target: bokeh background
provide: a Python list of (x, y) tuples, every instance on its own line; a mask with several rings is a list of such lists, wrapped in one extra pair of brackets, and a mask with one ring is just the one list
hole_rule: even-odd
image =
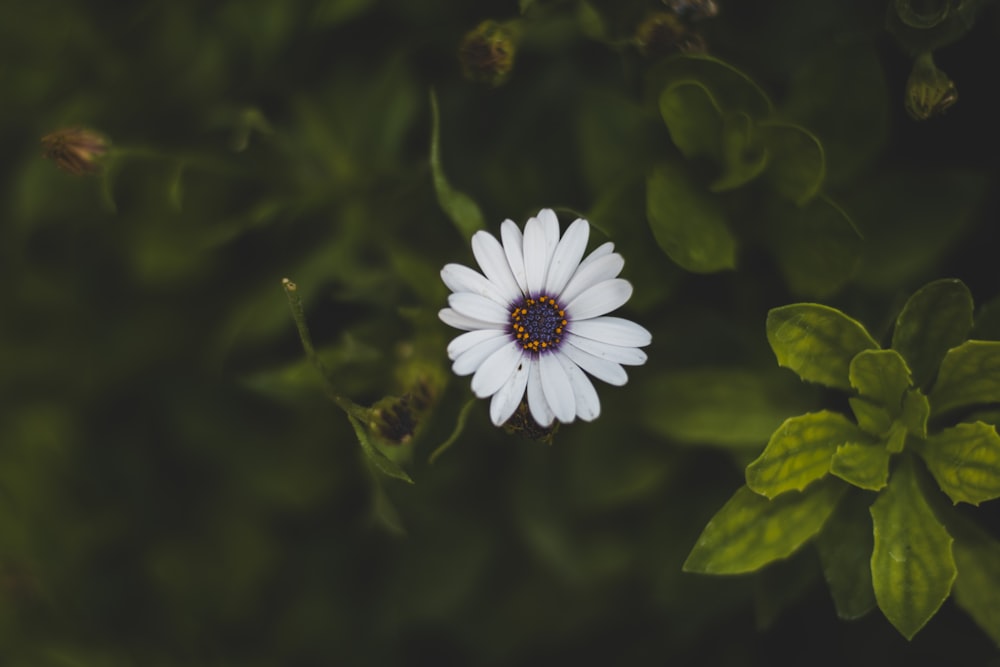
[[(706, 522), (743, 481), (743, 470), (783, 418), (841, 402), (777, 368), (763, 332), (768, 308), (814, 297), (793, 288), (755, 233), (763, 214), (748, 197), (738, 209), (744, 244), (735, 270), (702, 275), (683, 271), (659, 248), (647, 222), (645, 176), (658, 159), (678, 153), (643, 83), (647, 72), (670, 53), (637, 49), (636, 28), (659, 1), (142, 0), (6, 0), (0, 4), (0, 620), (0, 664), (28, 666), (233, 665), (836, 664), (1000, 664), (995, 643), (951, 602), (909, 643), (877, 611), (851, 623), (837, 619), (812, 549), (751, 576), (715, 578), (682, 573), (681, 565)], [(867, 0), (720, 2), (718, 15), (694, 25), (709, 53), (749, 73), (787, 117), (815, 131), (828, 152), (826, 191), (846, 210), (863, 237), (855, 271), (822, 297), (884, 337), (908, 294), (933, 278), (960, 277), (981, 305), (997, 298), (997, 78), (1000, 13), (986, 2), (967, 32), (934, 54), (958, 89), (958, 102), (940, 117), (915, 121), (902, 108), (912, 57), (886, 29), (886, 3)], [(564, 224), (583, 214), (623, 253), (636, 296), (622, 312), (654, 332), (648, 361), (623, 388), (599, 387), (604, 413), (595, 423), (563, 426), (546, 445), (490, 426), (485, 401), (471, 405), (467, 380), (451, 378), (444, 349), (452, 334), (435, 316), (447, 296), (437, 272), (445, 262), (472, 263), (467, 237), (438, 204), (431, 168), (432, 90), (438, 102), (440, 163), (452, 185), (479, 203), (488, 230), (554, 206)], [(414, 437), (382, 449), (414, 479), (413, 485), (383, 475), (365, 458), (350, 424), (303, 353), (281, 280), (292, 278), (332, 387), (363, 407), (418, 391)], [(500, 86), (468, 80), (457, 59), (462, 36), (487, 19), (510, 23), (518, 38), (513, 66)], [(100, 173), (73, 177), (42, 157), (41, 136), (76, 124), (99, 130), (113, 142)], [(995, 502), (977, 510), (985, 525), (1000, 533)], [(432, 464), (427, 459), (462, 423), (457, 439)]]

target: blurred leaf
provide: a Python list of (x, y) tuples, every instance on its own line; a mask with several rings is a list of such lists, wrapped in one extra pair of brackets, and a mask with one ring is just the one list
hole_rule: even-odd
[(815, 540), (823, 570), (839, 619), (853, 620), (864, 616), (876, 606), (871, 573), (871, 556), (873, 548), (873, 537), (868, 508), (870, 498), (867, 494), (851, 493), (844, 498), (830, 517)]
[(893, 417), (899, 415), (902, 409), (902, 395), (911, 385), (910, 371), (903, 358), (896, 350), (864, 350), (856, 355), (851, 361), (849, 371), (850, 382), (860, 395), (871, 399), (887, 408)]
[(729, 112), (723, 115), (722, 130), (722, 156), (723, 172), (721, 177), (710, 185), (710, 190), (717, 192), (734, 189), (743, 185), (757, 177), (768, 166), (769, 154), (761, 144), (753, 120), (744, 112)]
[(812, 402), (809, 392), (803, 392), (801, 384), (777, 369), (773, 372), (736, 369), (701, 368), (663, 373), (651, 380), (641, 394), (647, 398), (641, 407), (644, 422), (654, 431), (669, 438), (685, 443), (754, 448), (761, 448), (790, 412), (805, 411)]
[(779, 194), (799, 205), (804, 205), (819, 193), (825, 177), (826, 169), (824, 148), (815, 135), (798, 125), (769, 121), (760, 124), (758, 128), (770, 159), (766, 176)]
[(372, 505), (372, 515), (375, 521), (393, 535), (401, 536), (406, 535), (406, 530), (403, 525), (398, 511), (383, 487), (380, 481), (376, 479), (372, 485), (372, 492), (373, 496)]
[(830, 462), (830, 473), (859, 488), (874, 491), (878, 491), (886, 486), (889, 475), (889, 463), (891, 456), (884, 443), (871, 444), (856, 442), (850, 442), (838, 447)]
[(929, 396), (933, 415), (939, 415), (959, 407), (967, 407), (983, 404), (1000, 402), (1000, 342), (992, 341), (968, 341), (949, 350), (942, 361), (937, 379)]
[(965, 0), (929, 3), (918, 0), (896, 0), (887, 7), (886, 20), (886, 28), (895, 38), (902, 49), (910, 55), (937, 50), (960, 39), (974, 25), (977, 13), (989, 4), (991, 0)]
[(370, 463), (379, 471), (389, 477), (413, 484), (413, 480), (398, 464), (390, 459), (372, 443), (365, 426), (356, 418), (352, 415), (347, 415), (356, 434), (362, 450)]
[(787, 419), (773, 434), (761, 455), (746, 468), (746, 485), (755, 492), (772, 499), (781, 494), (793, 490), (801, 491), (829, 472), (833, 454), (842, 444), (867, 440), (866, 435), (854, 424), (837, 412), (821, 411)]
[(973, 299), (968, 289), (960, 280), (945, 279), (930, 283), (921, 288), (910, 297), (897, 319), (892, 340), (892, 347), (901, 353), (911, 367), (916, 387), (927, 388), (933, 381), (941, 363), (949, 349), (958, 345), (965, 340), (973, 326)]
[(1000, 497), (1000, 438), (994, 426), (981, 422), (961, 423), (929, 436), (919, 452), (941, 488), (954, 503), (965, 502), (975, 505)]
[(337, 26), (346, 23), (362, 14), (375, 4), (375, 0), (319, 0), (313, 11), (313, 19), (318, 26), (329, 27)]
[(958, 571), (953, 591), (956, 604), (968, 613), (982, 630), (1000, 647), (1000, 595), (996, 595), (1000, 588), (1000, 543), (969, 520), (960, 520), (954, 528), (955, 532), (954, 555)]
[(780, 268), (790, 289), (797, 294), (814, 297), (828, 296), (841, 288), (855, 273), (864, 243), (850, 217), (833, 201), (821, 195), (800, 207), (776, 198), (769, 203), (767, 215), (769, 244), (777, 259)]
[(846, 487), (838, 481), (833, 482), (828, 480), (811, 486), (804, 492), (789, 492), (771, 500), (755, 493), (746, 486), (741, 487), (708, 523), (683, 565), (684, 571), (711, 574), (737, 574), (755, 571), (773, 561), (788, 557), (821, 529)]
[(770, 100), (753, 80), (744, 73), (727, 63), (714, 57), (706, 55), (684, 55), (669, 58), (650, 70), (647, 79), (647, 87), (653, 91), (653, 99), (657, 99), (662, 91), (681, 81), (698, 82), (708, 90), (722, 111), (741, 111), (755, 119), (765, 118), (771, 114), (773, 106)]
[(933, 513), (920, 489), (912, 461), (907, 460), (893, 472), (888, 488), (883, 490), (870, 508), (874, 529), (874, 546), (871, 563), (875, 596), (885, 616), (907, 639), (911, 639), (937, 611), (950, 594), (957, 572), (952, 552), (952, 538)]
[(650, 142), (650, 133), (659, 130), (660, 120), (631, 97), (616, 89), (594, 87), (586, 90), (580, 106), (576, 111), (577, 121), (578, 146), (581, 156), (581, 167), (589, 185), (598, 193), (598, 197), (608, 196), (608, 190), (618, 187), (625, 181), (642, 180), (653, 157), (658, 155), (662, 148), (658, 143)]
[(850, 390), (849, 371), (850, 361), (859, 353), (868, 349), (877, 349), (878, 345), (861, 324), (836, 309), (818, 304), (802, 303), (775, 308), (769, 311), (766, 326), (768, 340), (780, 366), (786, 367), (797, 373), (802, 379), (835, 388)]
[(995, 298), (981, 305), (978, 311), (975, 315), (975, 322), (969, 338), (981, 340), (1000, 340), (1000, 298)]
[(463, 236), (468, 239), (477, 231), (485, 229), (485, 222), (481, 211), (475, 201), (467, 195), (452, 188), (446, 177), (441, 164), (439, 143), (440, 139), (438, 102), (435, 93), (431, 90), (430, 99), (432, 115), (432, 130), (430, 154), (430, 160), (435, 190), (439, 204)]
[(864, 40), (832, 40), (821, 48), (813, 48), (795, 71), (783, 100), (781, 116), (793, 120), (817, 136), (825, 152), (826, 184), (833, 185), (850, 182), (877, 158), (886, 143), (889, 114), (889, 97), (881, 57), (872, 44)]
[(659, 97), (659, 109), (673, 142), (686, 158), (708, 157), (720, 160), (722, 153), (722, 134), (723, 124), (720, 110), (711, 93), (706, 87), (695, 81), (677, 81), (663, 91)]
[(663, 251), (675, 262), (686, 270), (698, 273), (709, 273), (735, 268), (736, 242), (727, 225), (724, 212), (718, 200), (700, 188), (680, 165), (671, 162), (658, 164), (647, 179), (647, 216), (655, 238)]

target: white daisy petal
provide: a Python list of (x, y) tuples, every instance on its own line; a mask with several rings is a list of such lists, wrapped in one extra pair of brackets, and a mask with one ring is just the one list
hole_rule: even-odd
[(510, 268), (503, 248), (494, 236), (484, 231), (477, 231), (472, 238), (472, 248), (474, 256), (484, 274), (508, 300), (512, 301), (522, 295)]
[(493, 324), (490, 328), (496, 328), (496, 325), (504, 325), (510, 322), (510, 313), (502, 306), (483, 296), (469, 292), (452, 293), (448, 298), (448, 302), (452, 309), (462, 315)]
[(462, 330), (469, 331), (473, 331), (481, 329), (496, 329), (498, 325), (461, 314), (450, 308), (445, 308), (439, 311), (439, 319), (450, 326)]
[(636, 347), (626, 347), (607, 343), (577, 336), (567, 335), (563, 342), (565, 346), (570, 345), (596, 357), (620, 364), (631, 365), (640, 365), (645, 363), (647, 356), (644, 351)]
[(508, 219), (501, 224), (501, 235), (502, 243), (507, 260), (513, 275), (521, 291), (522, 295), (527, 293), (527, 286), (523, 254), (523, 236), (521, 231), (514, 222)]
[(537, 218), (541, 224), (545, 236), (548, 253), (546, 257), (546, 267), (550, 264), (553, 255), (560, 238), (560, 230), (557, 216), (552, 209), (543, 209), (538, 212)]
[(471, 387), (474, 393), (480, 398), (485, 398), (493, 395), (503, 386), (519, 364), (524, 353), (522, 347), (517, 342), (508, 340), (507, 344), (502, 346), (482, 362), (472, 378)]
[(529, 375), (529, 366), (535, 362), (524, 356), (504, 385), (493, 395), (490, 407), (490, 417), (494, 425), (501, 426), (510, 418), (519, 405), (524, 395)]
[(600, 402), (596, 390), (587, 375), (574, 363), (565, 356), (566, 355), (554, 355), (566, 371), (573, 389), (576, 406), (576, 413), (583, 421), (592, 421), (600, 415)]
[(529, 373), (527, 383), (527, 400), (530, 413), (537, 424), (542, 427), (547, 427), (551, 425), (555, 417), (545, 398), (543, 391), (540, 372), (540, 363), (534, 362), (529, 364)]
[(584, 371), (596, 378), (614, 386), (621, 386), (627, 383), (627, 374), (620, 364), (609, 360), (597, 357), (572, 345), (564, 345), (560, 347), (559, 352), (575, 363)]
[(589, 236), (589, 223), (582, 219), (577, 219), (567, 230), (556, 247), (549, 267), (544, 289), (545, 293), (549, 295), (555, 295), (559, 294), (577, 269), (584, 254)]
[(497, 337), (482, 341), (457, 356), (452, 366), (452, 370), (456, 375), (463, 376), (469, 375), (477, 371), (484, 362), (494, 353), (509, 342), (509, 339), (502, 337)]
[(542, 390), (548, 404), (557, 419), (564, 423), (572, 422), (576, 415), (576, 406), (572, 384), (564, 368), (553, 353), (539, 355), (538, 361)]
[(443, 268), (440, 273), (442, 280), (451, 291), (456, 293), (463, 292), (469, 292), (483, 296), (506, 308), (510, 305), (512, 300), (501, 293), (497, 286), (477, 271), (462, 265), (450, 263)]
[(637, 347), (647, 346), (651, 343), (651, 333), (643, 327), (629, 320), (608, 315), (584, 320), (574, 321), (569, 330), (573, 335), (620, 346)]
[(614, 249), (614, 242), (606, 242), (596, 248), (581, 262), (581, 266), (585, 266), (599, 258), (613, 253)]
[(617, 277), (624, 266), (624, 259), (618, 253), (609, 253), (600, 256), (592, 261), (588, 258), (581, 264), (558, 297), (564, 305), (574, 299), (589, 288), (597, 284)]
[(453, 339), (447, 346), (447, 352), (449, 359), (454, 360), (466, 351), (478, 344), (496, 337), (503, 337), (509, 339), (509, 334), (503, 330), (495, 329), (480, 329), (467, 332), (460, 335)]
[(565, 304), (566, 311), (572, 320), (581, 320), (601, 316), (618, 308), (628, 301), (633, 291), (632, 285), (627, 280), (615, 278), (593, 285)]
[(528, 296), (536, 297), (540, 295), (544, 287), (549, 258), (554, 247), (548, 248), (548, 239), (543, 225), (537, 218), (530, 218), (526, 224), (523, 239), (523, 250), (527, 292)]

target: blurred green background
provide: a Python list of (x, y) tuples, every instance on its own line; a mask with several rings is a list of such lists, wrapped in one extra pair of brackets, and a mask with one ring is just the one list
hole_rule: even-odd
[[(752, 196), (728, 202), (743, 243), (735, 271), (698, 275), (678, 268), (658, 246), (646, 217), (646, 175), (658, 159), (678, 153), (643, 83), (662, 56), (635, 47), (636, 26), (663, 2), (311, 0), (4, 1), (0, 7), (0, 389), (0, 664), (41, 666), (515, 664), (904, 664), (918, 658), (952, 664), (1000, 664), (996, 646), (951, 602), (909, 643), (877, 612), (853, 623), (837, 620), (811, 548), (750, 577), (714, 578), (681, 573), (681, 565), (705, 523), (743, 481), (743, 470), (784, 417), (842, 402), (777, 369), (763, 332), (768, 308), (813, 296), (788, 284), (759, 229), (766, 214)], [(710, 53), (745, 71), (774, 99), (781, 115), (814, 131), (827, 151), (825, 191), (843, 207), (864, 238), (850, 280), (821, 296), (884, 336), (908, 293), (935, 277), (960, 277), (982, 305), (1000, 295), (996, 269), (998, 133), (995, 103), (1000, 13), (988, 6), (962, 37), (934, 55), (959, 88), (958, 102), (942, 116), (919, 122), (905, 115), (903, 97), (912, 59), (887, 30), (885, 2), (722, 2), (717, 16), (695, 24)], [(622, 389), (601, 386), (602, 418), (561, 428), (550, 446), (510, 436), (490, 426), (485, 401), (476, 402), (456, 443), (431, 465), (427, 456), (450, 435), (470, 394), (467, 380), (451, 378), (444, 347), (454, 334), (435, 316), (447, 297), (437, 271), (447, 262), (472, 263), (466, 237), (437, 204), (430, 163), (432, 88), (439, 102), (441, 163), (453, 186), (478, 201), (490, 232), (507, 216), (521, 223), (541, 207), (556, 207), (564, 224), (583, 213), (596, 225), (592, 242), (614, 240), (636, 292), (623, 313), (653, 331), (650, 359)], [(280, 282), (295, 280), (316, 343), (335, 389), (364, 406), (424, 386), (431, 399), (412, 441), (385, 450), (416, 480), (412, 486), (377, 474), (363, 457), (353, 430), (305, 359)], [(508, 80), (496, 87), (464, 79), (456, 54), (463, 35), (486, 19), (513, 21), (520, 41)], [(74, 177), (41, 157), (40, 136), (78, 124), (101, 131), (113, 145), (100, 174)], [(979, 507), (977, 516), (1000, 535), (996, 502)]]

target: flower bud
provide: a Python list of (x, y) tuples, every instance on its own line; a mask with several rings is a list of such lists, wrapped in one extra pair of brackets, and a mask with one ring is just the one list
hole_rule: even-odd
[(697, 20), (715, 17), (718, 13), (718, 6), (715, 0), (663, 0), (664, 4), (673, 12), (689, 20)]
[(517, 47), (517, 34), (509, 25), (489, 20), (483, 22), (464, 36), (459, 46), (458, 55), (463, 74), (468, 80), (496, 87), (503, 83), (511, 72)]
[(647, 56), (658, 56), (679, 53), (689, 54), (694, 53), (705, 53), (707, 49), (703, 37), (676, 14), (672, 12), (655, 12), (648, 15), (637, 28), (635, 40), (641, 53)]
[(100, 168), (100, 159), (108, 151), (109, 142), (105, 137), (93, 130), (81, 127), (72, 127), (58, 130), (45, 136), (41, 140), (44, 157), (55, 162), (57, 167), (74, 175), (79, 175), (96, 173)]
[(523, 400), (509, 419), (503, 425), (504, 431), (510, 435), (515, 435), (524, 439), (534, 440), (551, 445), (560, 423), (556, 421), (549, 427), (541, 427), (531, 415), (527, 401)]
[(925, 52), (917, 57), (906, 85), (904, 104), (909, 115), (916, 120), (924, 120), (943, 113), (957, 101), (957, 90), (953, 81), (943, 72), (936, 67), (930, 52)]

